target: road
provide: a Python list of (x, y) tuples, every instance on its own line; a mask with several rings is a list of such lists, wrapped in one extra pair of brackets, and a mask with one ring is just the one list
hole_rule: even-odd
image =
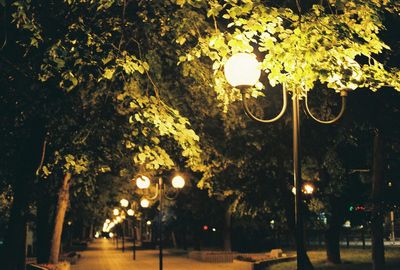
[[(88, 249), (80, 253), (82, 256), (75, 265), (72, 265), (71, 270), (159, 270), (158, 251), (156, 250), (139, 250), (136, 254), (136, 260), (133, 262), (131, 247), (122, 254), (121, 250), (116, 250), (115, 246), (111, 240), (105, 239), (97, 239), (89, 245)], [(164, 255), (163, 270), (242, 270), (241, 266), (231, 263), (207, 263), (189, 259), (184, 255), (173, 255), (168, 253)]]

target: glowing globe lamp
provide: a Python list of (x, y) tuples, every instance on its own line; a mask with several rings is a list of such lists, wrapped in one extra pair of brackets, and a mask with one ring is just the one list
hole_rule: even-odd
[(150, 203), (149, 200), (145, 199), (143, 199), (140, 201), (140, 205), (144, 208), (150, 207), (149, 206)]
[(261, 75), (261, 71), (259, 67), (259, 63), (256, 58), (255, 54), (243, 53), (237, 53), (230, 57), (225, 64), (224, 69), (224, 73), (226, 78), (230, 85), (234, 87), (241, 86), (251, 86), (255, 85), (258, 81)]
[(183, 177), (179, 175), (175, 176), (172, 180), (172, 186), (175, 188), (180, 189), (184, 187), (185, 183), (185, 181)]
[(120, 205), (123, 207), (128, 207), (129, 203), (129, 201), (125, 199), (121, 199), (120, 201)]
[(147, 177), (143, 175), (141, 176), (140, 176), (136, 179), (136, 183), (137, 187), (141, 189), (145, 189), (149, 187), (150, 185), (150, 179)]

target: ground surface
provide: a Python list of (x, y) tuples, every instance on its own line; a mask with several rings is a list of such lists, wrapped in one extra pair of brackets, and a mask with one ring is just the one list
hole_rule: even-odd
[[(77, 264), (72, 266), (72, 270), (155, 270), (159, 269), (159, 259), (157, 250), (139, 250), (136, 254), (137, 256), (135, 261), (133, 261), (131, 247), (123, 253), (119, 250), (116, 250), (112, 240), (102, 239), (98, 239), (89, 245), (89, 248), (80, 254), (82, 255)], [(235, 265), (231, 263), (208, 263), (192, 260), (183, 255), (172, 255), (167, 253), (164, 256), (163, 270), (241, 270), (240, 266)]]
[[(318, 251), (314, 251), (308, 252), (310, 258), (315, 266), (315, 270), (368, 270), (372, 269), (370, 248), (362, 249), (353, 249), (341, 248), (341, 256), (344, 264), (339, 265), (329, 264), (325, 262), (326, 254), (324, 250)], [(387, 248), (385, 254), (387, 265), (386, 270), (400, 270), (400, 247), (394, 247), (392, 248)], [(296, 270), (295, 262), (288, 262), (275, 265), (269, 267), (268, 270)]]
[[(117, 251), (113, 240), (99, 239), (89, 245), (88, 249), (80, 254), (83, 255), (76, 265), (73, 265), (71, 270), (159, 270), (159, 259), (157, 250), (138, 250), (136, 254), (137, 256), (133, 262), (131, 246), (130, 245), (123, 254), (120, 249)], [(342, 248), (341, 252), (343, 261), (343, 265), (334, 265), (325, 263), (325, 251), (312, 251), (308, 253), (316, 270), (371, 270), (371, 257), (369, 249), (352, 249)], [(185, 254), (171, 253), (167, 251), (164, 255), (163, 270), (243, 270), (240, 265), (229, 263), (207, 263), (189, 259)], [(387, 270), (400, 270), (400, 247), (394, 247), (392, 248), (387, 248), (386, 252)], [(295, 262), (289, 262), (270, 266), (267, 270), (296, 270)]]

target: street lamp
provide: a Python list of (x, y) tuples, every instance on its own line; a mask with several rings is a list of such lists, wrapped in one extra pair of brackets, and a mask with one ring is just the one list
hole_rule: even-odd
[[(315, 189), (314, 185), (312, 183), (308, 182), (307, 183), (303, 183), (302, 188), (302, 190), (303, 194), (308, 195), (312, 195), (314, 193)], [(296, 192), (296, 188), (294, 186), (291, 189), (291, 191), (295, 196)]]
[(120, 201), (120, 205), (125, 208), (128, 207), (129, 203), (129, 201), (125, 199), (121, 199)]
[[(296, 191), (295, 196), (295, 226), (297, 262), (297, 269), (302, 270), (307, 269), (312, 267), (306, 252), (304, 236), (304, 228), (302, 210), (302, 191), (301, 168), (299, 148), (300, 144), (300, 96), (301, 94), (298, 89), (293, 89), (292, 94), (293, 150), (293, 176), (294, 186)], [(284, 84), (282, 89), (283, 99), (282, 109), (276, 117), (269, 119), (261, 119), (254, 115), (250, 110), (247, 103), (247, 99), (246, 90), (257, 83), (261, 74), (261, 70), (254, 54), (243, 53), (239, 53), (232, 56), (226, 63), (224, 67), (224, 71), (226, 79), (232, 86), (240, 89), (242, 96), (242, 101), (245, 112), (252, 120), (263, 123), (271, 123), (280, 119), (285, 112), (287, 107), (287, 92)], [(347, 95), (346, 89), (339, 92), (342, 99), (342, 105), (339, 114), (331, 120), (321, 120), (314, 116), (309, 109), (307, 95), (304, 98), (306, 111), (310, 117), (319, 123), (326, 124), (330, 124), (336, 122), (343, 115), (345, 108), (345, 99)]]
[(147, 189), (150, 185), (150, 180), (147, 176), (141, 175), (136, 178), (136, 184), (138, 188), (143, 189)]
[(305, 183), (303, 186), (303, 190), (304, 194), (309, 195), (313, 194), (313, 193), (315, 189), (313, 184), (309, 183)]
[[(175, 199), (178, 193), (175, 191), (175, 196), (169, 196), (164, 184), (162, 177), (159, 177), (158, 185), (156, 183), (156, 192), (153, 196), (148, 199), (143, 197), (139, 204), (144, 208), (148, 208), (150, 204), (150, 200), (156, 200), (158, 197), (159, 203), (159, 215), (158, 219), (159, 225), (159, 270), (163, 270), (163, 256), (162, 233), (162, 222), (164, 197), (170, 200)], [(175, 175), (171, 182), (173, 188), (177, 190), (181, 189), (185, 186), (185, 181), (183, 177), (179, 175)], [(136, 180), (136, 185), (141, 189), (145, 189), (150, 187), (150, 180), (148, 177), (141, 175)]]
[(128, 216), (134, 216), (135, 212), (133, 209), (128, 209), (127, 212)]
[(148, 208), (150, 204), (150, 201), (148, 199), (144, 198), (142, 198), (140, 202), (141, 207), (146, 208)]
[(124, 221), (126, 216), (125, 213), (125, 207), (126, 209), (129, 205), (129, 201), (123, 198), (123, 199), (120, 200), (120, 204), (123, 210), (121, 212), (120, 210), (121, 216), (121, 221), (117, 219), (121, 224), (122, 242), (122, 252), (125, 252), (125, 223), (122, 221)]
[[(132, 248), (133, 252), (133, 260), (136, 260), (136, 227), (137, 226), (133, 225), (133, 250)], [(133, 217), (134, 217), (135, 213), (136, 212), (132, 209), (128, 209), (127, 212), (128, 216)]]

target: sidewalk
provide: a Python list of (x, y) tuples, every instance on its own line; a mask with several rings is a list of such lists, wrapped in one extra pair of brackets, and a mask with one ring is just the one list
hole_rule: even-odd
[[(134, 262), (131, 245), (127, 248), (124, 253), (120, 250), (116, 250), (112, 240), (108, 239), (98, 239), (91, 243), (86, 251), (80, 252), (82, 256), (78, 261), (76, 265), (72, 265), (71, 270), (159, 270), (159, 261), (158, 250), (140, 250), (136, 251), (136, 259)], [(231, 263), (207, 263), (189, 259), (185, 255), (173, 254), (174, 255), (165, 252), (163, 259), (163, 269), (168, 270), (242, 270), (241, 266)]]

